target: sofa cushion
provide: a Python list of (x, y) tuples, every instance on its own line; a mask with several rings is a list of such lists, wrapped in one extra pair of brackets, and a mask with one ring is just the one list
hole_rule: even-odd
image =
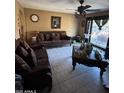
[(55, 39), (56, 35), (55, 33), (52, 33), (52, 37), (51, 35), (52, 40), (56, 40), (56, 37)]
[(52, 40), (60, 40), (60, 34), (58, 33), (52, 33)]
[(15, 69), (16, 73), (23, 75), (23, 74), (32, 72), (32, 69), (30, 67), (19, 55), (15, 54), (15, 61), (16, 65), (15, 63)]
[(40, 72), (44, 71), (47, 72), (45, 71), (50, 72), (51, 72), (50, 67), (50, 65), (48, 59), (42, 59), (38, 60), (38, 64), (37, 62), (38, 65), (33, 68), (33, 72), (42, 71)]
[(61, 32), (61, 39), (65, 39), (66, 37), (66, 32)]
[(35, 50), (35, 52), (37, 59), (48, 58), (47, 53), (45, 48), (40, 48), (42, 49)]
[(50, 65), (48, 59), (47, 58), (43, 58), (38, 60), (38, 66), (39, 64), (42, 65), (48, 65), (49, 66)]
[(44, 34), (40, 33), (39, 33), (37, 37), (38, 39), (38, 41), (44, 41), (45, 39)]
[(36, 55), (33, 49), (30, 48), (30, 53), (29, 54), (31, 58), (31, 59), (35, 66), (37, 66), (37, 60)]
[(56, 33), (56, 40), (60, 40), (60, 34), (58, 33)]
[(44, 40), (49, 41), (51, 40), (51, 35), (47, 33), (48, 34), (45, 34), (46, 39)]

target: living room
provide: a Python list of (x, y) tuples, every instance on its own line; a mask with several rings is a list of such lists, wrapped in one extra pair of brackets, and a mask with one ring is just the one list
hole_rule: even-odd
[[(72, 88), (73, 93), (83, 93), (81, 92), (88, 93), (96, 92), (96, 91), (100, 90), (100, 93), (106, 91), (102, 83), (95, 87), (94, 82), (99, 83), (101, 82), (101, 80), (99, 81), (100, 74), (100, 70), (96, 67), (90, 67), (86, 66), (83, 64), (76, 64), (75, 68), (76, 69), (72, 71), (73, 67), (72, 62), (72, 54), (69, 53), (72, 52), (73, 45), (79, 46), (77, 45), (81, 44), (75, 40), (74, 40), (70, 48), (67, 46), (51, 48), (47, 49), (48, 51), (49, 61), (50, 63), (54, 63), (58, 66), (62, 66), (63, 70), (65, 66), (65, 71), (61, 71), (61, 67), (59, 70), (59, 67), (55, 68), (53, 71), (59, 72), (58, 75), (65, 73), (65, 78), (64, 75), (59, 76), (61, 77), (63, 78), (58, 78), (57, 77), (56, 75), (56, 73), (52, 75), (52, 78), (55, 79), (56, 76), (56, 80), (53, 80), (53, 84), (51, 92), (55, 93), (55, 89), (57, 93), (58, 93), (66, 91), (66, 93), (70, 93), (70, 92)], [(0, 47), (0, 58), (1, 62), (0, 69), (1, 76), (0, 83), (0, 89), (1, 93), (14, 93), (15, 91), (15, 38), (20, 37), (18, 34), (15, 35), (15, 26), (16, 22), (15, 17), (15, 0), (2, 0), (0, 4), (1, 14), (0, 16), (1, 20), (1, 29), (0, 40), (1, 44)], [(124, 81), (124, 74), (122, 74), (124, 70), (124, 65), (123, 50), (124, 46), (123, 39), (124, 41), (123, 24), (124, 15), (123, 11), (124, 3), (123, 1), (109, 0), (109, 51), (109, 92), (112, 93), (124, 93), (123, 85)], [(73, 11), (72, 15), (76, 12), (72, 10), (78, 10), (77, 9), (80, 5), (80, 3), (76, 1), (76, 4), (74, 4), (74, 7), (69, 6), (64, 3), (66, 8), (67, 7)], [(93, 8), (97, 2), (92, 4), (88, 3), (87, 0), (84, 0), (84, 7), (85, 3), (85, 1), (87, 5), (91, 5)], [(36, 93), (36, 91), (25, 91), (21, 90), (20, 92), (31, 93), (33, 92)], [(90, 71), (93, 72), (94, 70), (95, 74), (98, 70), (98, 74), (94, 75), (92, 72), (90, 75)], [(58, 81), (58, 80), (63, 82), (59, 83), (54, 83), (54, 81)], [(69, 77), (70, 74), (71, 80), (67, 79), (66, 76)], [(50, 0), (56, 4), (55, 0)], [(67, 69), (66, 68), (66, 63), (68, 64)], [(57, 4), (61, 7), (62, 2), (61, 4)], [(55, 11), (55, 8), (50, 8)], [(76, 76), (75, 79), (71, 77)], [(103, 2), (102, 5), (106, 5)], [(43, 1), (48, 1), (46, 0), (40, 0)], [(84, 74), (85, 70), (87, 73)], [(34, 0), (36, 1), (41, 1), (39, 0)], [(90, 2), (94, 1), (95, 2), (95, 0), (90, 1)], [(32, 40), (34, 39), (35, 41), (35, 36)], [(105, 48), (101, 45), (103, 49)], [(55, 63), (57, 62), (62, 62), (60, 63)], [(104, 76), (106, 72), (102, 75)], [(65, 81), (61, 79), (66, 79)], [(64, 55), (62, 57), (61, 53), (62, 54)], [(25, 0), (25, 1), (29, 1), (29, 0)], [(64, 47), (64, 51), (62, 50)], [(63, 67), (62, 65), (61, 63), (63, 63)], [(97, 79), (93, 79), (93, 77), (95, 78)], [(30, 1), (34, 1), (32, 0), (30, 0)], [(59, 1), (60, 2), (64, 0)], [(46, 4), (43, 5), (46, 6)], [(93, 25), (96, 26), (96, 25), (97, 24)], [(65, 59), (64, 60), (64, 61), (61, 60)], [(23, 0), (18, 0), (21, 1)], [(54, 4), (49, 4), (52, 5)], [(51, 21), (51, 16), (50, 19)], [(56, 50), (57, 49), (58, 49), (60, 50)], [(52, 54), (54, 53), (55, 55)], [(59, 57), (57, 56), (60, 55)]]
[[(90, 10), (85, 12), (81, 11), (75, 11), (78, 7), (83, 5), (77, 1), (73, 0), (67, 0), (69, 1), (61, 0), (63, 1), (51, 0), (42, 1), (30, 0), (27, 1), (23, 0), (15, 0), (15, 38), (17, 40), (15, 50), (17, 55), (24, 55), (20, 60), (27, 61), (37, 60), (37, 67), (27, 62), (25, 65), (29, 65), (28, 67), (31, 67), (31, 73), (28, 68), (28, 75), (26, 71), (26, 77), (25, 75), (21, 77), (21, 81), (22, 85), (16, 87), (17, 93), (21, 90), (25, 90), (23, 92), (29, 91), (34, 93), (37, 89), (36, 93), (48, 93), (46, 92), (55, 93), (109, 93), (109, 82), (108, 78), (109, 72), (109, 66), (105, 67), (105, 71), (103, 74), (102, 79), (100, 73), (103, 69), (103, 65), (100, 64), (94, 60), (95, 64), (86, 63), (84, 66), (84, 63), (74, 65), (73, 60), (75, 60), (75, 55), (73, 59), (74, 45), (80, 47), (84, 44), (92, 43), (93, 49), (94, 51), (98, 50), (97, 53), (103, 56), (106, 54), (107, 64), (109, 60), (109, 45), (108, 26), (109, 8), (108, 10), (109, 5), (107, 0), (101, 1), (102, 4), (106, 2), (106, 6), (103, 10), (97, 9)], [(61, 7), (66, 3), (76, 4), (74, 8), (69, 7), (69, 5), (63, 6), (66, 8), (60, 9), (54, 9), (56, 4), (56, 3)], [(98, 37), (97, 35), (92, 28), (96, 26), (98, 30), (104, 33), (98, 33)], [(18, 80), (19, 85), (20, 76), (16, 73)], [(16, 61), (19, 61), (19, 56), (16, 55), (17, 58)], [(26, 55), (30, 52), (30, 55), (32, 58)], [(42, 5), (39, 10), (38, 4)], [(20, 71), (17, 66), (18, 71), (14, 71), (19, 73)], [(99, 37), (103, 39), (99, 41)], [(51, 7), (53, 3), (53, 10)], [(23, 78), (25, 82), (22, 83)], [(88, 0), (84, 0), (84, 1), (84, 3)], [(23, 51), (23, 54), (19, 51)], [(87, 2), (86, 4), (91, 4)], [(33, 59), (34, 55), (36, 57)], [(104, 64), (103, 58), (102, 61)], [(83, 1), (83, 0), (79, 0), (79, 1)], [(43, 8), (47, 7), (47, 9)], [(23, 58), (25, 56), (27, 57)], [(21, 44), (21, 49), (20, 47)]]

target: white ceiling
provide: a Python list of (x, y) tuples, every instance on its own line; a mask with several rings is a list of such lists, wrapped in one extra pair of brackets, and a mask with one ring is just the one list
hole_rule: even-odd
[[(75, 11), (80, 4), (78, 1), (79, 0), (17, 0), (24, 8), (28, 8), (42, 10), (54, 11), (58, 12), (69, 13), (75, 13)], [(84, 0), (84, 5), (88, 5), (87, 4), (92, 6), (92, 7), (88, 9), (109, 9), (109, 0)]]

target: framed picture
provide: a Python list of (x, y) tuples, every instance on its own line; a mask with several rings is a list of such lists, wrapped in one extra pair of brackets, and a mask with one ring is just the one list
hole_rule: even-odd
[(51, 16), (51, 28), (56, 29), (61, 28), (61, 17), (53, 16)]

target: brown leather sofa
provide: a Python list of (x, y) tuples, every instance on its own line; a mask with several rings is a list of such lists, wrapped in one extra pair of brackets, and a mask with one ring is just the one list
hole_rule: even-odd
[(37, 90), (37, 92), (38, 93), (38, 91), (41, 91), (47, 88), (49, 92), (51, 90), (52, 86), (52, 74), (48, 58), (47, 52), (45, 48), (40, 45), (35, 45), (35, 47), (33, 47), (33, 48), (28, 45), (24, 40), (19, 39), (15, 41), (15, 74), (17, 74), (21, 76), (23, 81), (23, 84), (22, 85), (24, 90)]
[(48, 31), (46, 32), (39, 32), (37, 35), (37, 42), (40, 43), (40, 44), (45, 46), (46, 47), (50, 47), (61, 46), (70, 45), (70, 37), (66, 35), (66, 32), (64, 31)]

